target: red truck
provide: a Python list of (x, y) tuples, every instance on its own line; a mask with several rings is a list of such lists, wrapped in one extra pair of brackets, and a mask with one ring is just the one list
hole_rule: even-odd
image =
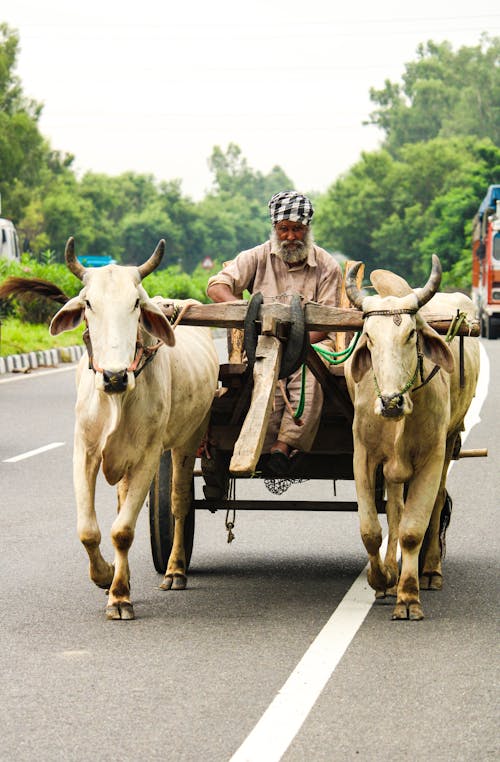
[(473, 221), (472, 244), (472, 297), (476, 307), (481, 326), (481, 336), (491, 339), (500, 338), (500, 185), (490, 185)]

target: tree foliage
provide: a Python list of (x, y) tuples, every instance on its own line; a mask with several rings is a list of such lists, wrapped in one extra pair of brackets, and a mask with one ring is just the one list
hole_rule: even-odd
[(326, 248), (340, 251), (350, 259), (364, 261), (368, 273), (378, 267), (393, 270), (418, 286), (429, 272), (432, 252), (439, 254), (444, 270), (450, 272), (444, 282), (462, 287), (468, 286), (463, 277), (466, 271), (470, 282), (470, 264), (467, 269), (457, 266), (462, 262), (470, 263), (470, 229), (471, 221), (488, 185), (500, 177), (500, 148), (487, 139), (479, 141), (473, 138), (436, 138), (424, 143), (408, 144), (401, 148), (399, 159), (393, 158), (386, 150), (363, 154), (361, 159), (348, 173), (333, 184), (317, 205), (316, 230)]
[(490, 138), (496, 145), (500, 145), (500, 37), (493, 38), (483, 35), (480, 44), (474, 47), (461, 47), (456, 53), (449, 42), (420, 44), (417, 49), (417, 60), (407, 63), (401, 84), (387, 80), (382, 90), (370, 89), (371, 100), (379, 106), (370, 116), (370, 122), (385, 131), (384, 147), (394, 154), (406, 144), (431, 140), (437, 137), (451, 137), (457, 135)]
[[(373, 267), (388, 267), (418, 284), (427, 275), (432, 251), (440, 254), (448, 283), (466, 287), (470, 280), (469, 251), (470, 221), (489, 184), (500, 182), (500, 84), (499, 63), (500, 39), (483, 36), (477, 46), (453, 50), (449, 42), (421, 44), (415, 60), (406, 64), (401, 83), (387, 81), (382, 89), (369, 91), (376, 107), (370, 118), (386, 135), (380, 151), (362, 154), (359, 161), (315, 200), (315, 235), (320, 245), (366, 263), (368, 273)], [(101, 253), (125, 264), (138, 264), (148, 257), (161, 237), (168, 243), (161, 271), (151, 277), (160, 289), (174, 289), (176, 295), (203, 295), (207, 274), (200, 264), (208, 255), (217, 266), (269, 237), (268, 200), (275, 192), (295, 186), (280, 166), (274, 166), (267, 174), (253, 168), (233, 141), (224, 149), (216, 144), (208, 161), (213, 178), (212, 190), (196, 203), (183, 193), (180, 180), (158, 182), (153, 175), (127, 172), (114, 177), (92, 172), (76, 177), (71, 154), (54, 151), (38, 129), (42, 105), (26, 98), (15, 69), (19, 46), (18, 34), (4, 24), (0, 24), (0, 183), (4, 214), (13, 220), (32, 259), (62, 261), (67, 237), (75, 236), (77, 254)]]

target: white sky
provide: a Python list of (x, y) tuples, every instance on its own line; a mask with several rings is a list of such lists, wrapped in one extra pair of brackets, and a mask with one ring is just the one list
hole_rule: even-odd
[(449, 40), (454, 47), (478, 45), (482, 30), (493, 36), (500, 34), (500, 3), (496, 0), (422, 0), (412, 3), (389, 0), (357, 0), (351, 3), (334, 0), (211, 0), (79, 0), (1, 0), (0, 19), (19, 31), (21, 51), (17, 69), (26, 95), (45, 104), (39, 127), (54, 149), (73, 153), (78, 173), (90, 170), (113, 175), (128, 170), (151, 173), (159, 180), (181, 179), (183, 192), (198, 200), (212, 186), (207, 161), (215, 144), (225, 150), (230, 141), (238, 144), (252, 168), (266, 173), (278, 163), (302, 192), (322, 191), (359, 159), (361, 151), (377, 149), (381, 136), (374, 127), (361, 126), (374, 107), (369, 98), (369, 87), (382, 88), (385, 79), (400, 82), (405, 63), (414, 60), (419, 42)]

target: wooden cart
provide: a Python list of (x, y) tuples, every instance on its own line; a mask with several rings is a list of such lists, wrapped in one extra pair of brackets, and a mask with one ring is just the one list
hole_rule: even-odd
[[(186, 561), (189, 566), (193, 544), (196, 510), (272, 510), (357, 511), (356, 501), (313, 501), (232, 499), (230, 492), (231, 479), (279, 479), (268, 467), (269, 455), (261, 453), (278, 378), (288, 375), (292, 366), (299, 367), (304, 360), (319, 381), (325, 394), (319, 430), (311, 452), (303, 455), (286, 479), (354, 480), (352, 430), (353, 410), (341, 365), (328, 369), (316, 352), (305, 340), (308, 330), (338, 332), (338, 345), (345, 346), (345, 338), (362, 329), (362, 317), (360, 311), (346, 307), (332, 308), (308, 302), (297, 319), (297, 305), (263, 304), (253, 299), (249, 302), (203, 305), (191, 305), (181, 324), (209, 326), (228, 329), (228, 349), (230, 362), (220, 365), (219, 375), (220, 387), (212, 405), (207, 448), (201, 459), (201, 470), (193, 474), (192, 507), (185, 526)], [(170, 488), (171, 476), (170, 453), (165, 452), (148, 495), (153, 562), (158, 572), (165, 573), (173, 537), (173, 519), (170, 509)], [(425, 320), (440, 334), (447, 334), (451, 321), (449, 317), (436, 315)], [(378, 512), (383, 513), (385, 509), (383, 477), (380, 470), (376, 495)], [(479, 323), (473, 327), (462, 325), (457, 332), (462, 343), (465, 335), (479, 336)], [(204, 499), (194, 499), (194, 475), (202, 475)], [(245, 329), (246, 354), (250, 357), (250, 365), (242, 360), (241, 351), (243, 330)], [(471, 453), (460, 451), (455, 457), (464, 457)], [(282, 373), (285, 362), (288, 372)]]

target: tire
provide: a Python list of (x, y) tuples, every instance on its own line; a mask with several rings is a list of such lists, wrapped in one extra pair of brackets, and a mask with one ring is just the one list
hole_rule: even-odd
[(500, 335), (500, 321), (496, 320), (491, 316), (486, 316), (481, 319), (481, 336), (489, 340), (493, 340), (497, 339)]
[(488, 341), (489, 340), (495, 337), (493, 336), (492, 335), (492, 329), (491, 318), (487, 317), (485, 319), (485, 337)]
[(487, 336), (487, 330), (486, 321), (484, 317), (485, 316), (481, 316), (480, 323), (480, 334), (481, 338), (486, 338)]
[[(166, 572), (169, 557), (172, 549), (174, 534), (174, 518), (171, 512), (171, 493), (172, 471), (171, 455), (170, 451), (165, 451), (161, 457), (159, 467), (149, 491), (148, 501), (149, 511), (151, 547), (154, 567), (161, 575)], [(195, 513), (193, 503), (185, 520), (184, 535), (184, 544), (186, 559), (186, 573), (191, 560), (193, 546), (195, 525)], [(191, 501), (194, 501), (194, 476), (191, 487)]]

